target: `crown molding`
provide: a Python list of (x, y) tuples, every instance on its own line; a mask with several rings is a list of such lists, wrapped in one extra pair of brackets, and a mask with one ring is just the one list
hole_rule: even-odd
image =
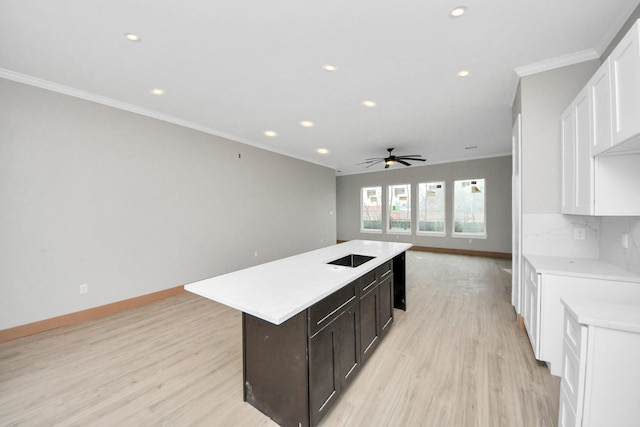
[(189, 128), (235, 141), (253, 145), (243, 141), (236, 136), (223, 133), (215, 129), (152, 110), (93, 93), (35, 77), (5, 69), (0, 68), (0, 77), (17, 82), (51, 91), (122, 110)]
[(239, 143), (251, 146), (271, 152), (311, 163), (332, 169), (337, 169), (334, 165), (320, 163), (312, 159), (297, 156), (233, 135), (225, 133), (213, 128), (165, 114), (159, 112), (92, 93), (28, 75), (1, 68), (0, 69), (0, 77), (5, 79), (59, 93), (125, 111), (144, 116), (191, 129)]
[(514, 70), (519, 77), (523, 77), (572, 65), (591, 60), (600, 58), (600, 54), (594, 49), (586, 50), (566, 55), (515, 68)]

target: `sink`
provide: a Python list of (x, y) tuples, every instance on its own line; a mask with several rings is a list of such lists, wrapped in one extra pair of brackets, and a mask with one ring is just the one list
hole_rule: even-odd
[(350, 254), (335, 260), (328, 262), (327, 264), (337, 265), (355, 268), (375, 258), (376, 257), (363, 255), (354, 254)]

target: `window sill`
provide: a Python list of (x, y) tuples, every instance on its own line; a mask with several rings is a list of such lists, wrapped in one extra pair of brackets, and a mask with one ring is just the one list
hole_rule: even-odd
[(487, 235), (485, 234), (473, 234), (467, 233), (469, 234), (461, 233), (453, 233), (452, 236), (454, 238), (459, 238), (478, 239), (487, 239)]

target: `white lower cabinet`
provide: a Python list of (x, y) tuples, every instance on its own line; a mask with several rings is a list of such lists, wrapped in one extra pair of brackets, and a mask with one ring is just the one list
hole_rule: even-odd
[(539, 335), (539, 327), (538, 316), (540, 311), (538, 293), (538, 288), (539, 276), (531, 264), (524, 258), (523, 263), (524, 284), (523, 291), (523, 315), (525, 327), (536, 358), (539, 359), (540, 353), (538, 337)]
[(558, 419), (558, 426), (616, 426), (620, 427), (637, 426), (640, 419), (640, 399), (638, 395), (638, 385), (640, 385), (640, 306), (636, 305), (615, 304), (579, 298), (563, 300), (565, 309), (563, 333), (563, 360)]
[[(523, 260), (524, 305), (523, 312), (525, 326), (536, 360), (545, 361), (552, 375), (560, 376), (563, 364), (563, 347), (565, 343), (564, 308), (560, 300), (566, 298), (587, 297), (617, 303), (634, 304), (640, 308), (640, 277), (607, 263), (596, 260), (575, 258), (528, 255), (524, 255)], [(580, 347), (576, 344), (572, 348), (576, 358), (580, 357)], [(640, 367), (640, 356), (637, 363)], [(638, 403), (640, 407), (640, 397)]]

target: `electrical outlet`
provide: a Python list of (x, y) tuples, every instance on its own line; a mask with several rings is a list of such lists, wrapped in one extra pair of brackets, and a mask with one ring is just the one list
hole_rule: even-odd
[(585, 228), (581, 227), (575, 227), (574, 230), (574, 240), (585, 240), (586, 238), (586, 232)]
[(79, 290), (80, 294), (84, 294), (88, 293), (88, 284), (82, 284), (79, 286)]

